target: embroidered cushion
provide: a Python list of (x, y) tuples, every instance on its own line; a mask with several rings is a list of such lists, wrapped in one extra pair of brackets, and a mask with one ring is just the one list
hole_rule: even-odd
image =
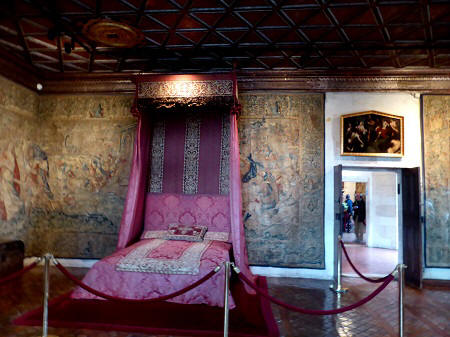
[(170, 224), (167, 233), (164, 238), (168, 240), (175, 240), (194, 241), (198, 242), (203, 240), (208, 227), (204, 226), (191, 226), (179, 224)]

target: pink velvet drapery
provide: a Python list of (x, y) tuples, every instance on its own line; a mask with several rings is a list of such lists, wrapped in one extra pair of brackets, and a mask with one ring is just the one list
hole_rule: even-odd
[(149, 163), (149, 153), (151, 145), (150, 124), (150, 117), (145, 114), (138, 114), (138, 122), (131, 167), (128, 189), (120, 228), (117, 246), (117, 250), (127, 247), (131, 243), (138, 239), (143, 227), (145, 205), (145, 201), (147, 186), (147, 178)]
[[(141, 113), (135, 109), (138, 116), (138, 124), (128, 191), (121, 223), (117, 248), (118, 250), (126, 247), (137, 240), (143, 228), (143, 221), (145, 214), (145, 202), (147, 187), (147, 178), (149, 167), (149, 153), (151, 145), (150, 124), (150, 116), (146, 113)], [(234, 261), (241, 271), (249, 278), (253, 280), (254, 278), (249, 269), (248, 264), (242, 215), (242, 203), (240, 169), (239, 141), (236, 114), (230, 113), (231, 130), (230, 141), (230, 189), (229, 193), (231, 213), (231, 238), (233, 249)], [(237, 104), (237, 84), (234, 74), (221, 74), (219, 75), (206, 75), (170, 76), (138, 79), (138, 83), (143, 81), (147, 82), (158, 81), (184, 81), (188, 80), (197, 81), (219, 81), (223, 82), (229, 80), (233, 81), (232, 93), (234, 105), (230, 106), (230, 110), (235, 112)], [(137, 91), (137, 100), (140, 95)]]

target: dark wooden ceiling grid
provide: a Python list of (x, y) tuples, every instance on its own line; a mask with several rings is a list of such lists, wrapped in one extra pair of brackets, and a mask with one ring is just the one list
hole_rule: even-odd
[[(450, 1), (436, 0), (393, 0), (389, 1), (371, 0), (312, 0), (304, 1), (282, 0), (60, 0), (7, 0), (0, 3), (0, 50), (14, 58), (22, 60), (41, 74), (68, 73), (205, 72), (237, 70), (246, 71), (274, 70), (285, 71), (310, 70), (340, 70), (357, 71), (371, 69), (450, 69)], [(82, 33), (83, 24), (93, 18), (108, 18), (124, 22), (141, 29), (145, 36), (144, 43), (128, 49), (114, 48), (90, 42)], [(69, 53), (64, 49), (73, 41), (74, 49)]]

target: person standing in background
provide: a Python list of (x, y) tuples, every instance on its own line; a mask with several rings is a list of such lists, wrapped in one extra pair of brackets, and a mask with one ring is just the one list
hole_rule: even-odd
[(354, 224), (353, 217), (353, 203), (351, 199), (349, 194), (346, 195), (346, 199), (344, 202), (347, 207), (347, 210), (345, 214), (344, 212), (344, 222), (345, 226), (344, 227), (346, 232), (349, 233), (350, 233)]
[(351, 217), (352, 215), (353, 217), (353, 202), (350, 198), (350, 196), (348, 193), (346, 196), (346, 202), (348, 207), (348, 211)]
[(366, 231), (366, 221), (365, 223), (366, 215), (366, 209), (365, 202), (359, 193), (358, 192), (355, 196), (356, 199), (353, 205), (354, 213), (355, 232), (356, 236), (356, 242), (359, 243), (363, 243), (364, 241), (364, 234)]

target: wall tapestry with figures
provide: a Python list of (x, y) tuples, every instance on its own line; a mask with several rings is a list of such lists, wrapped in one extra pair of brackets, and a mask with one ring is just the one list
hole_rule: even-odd
[(100, 258), (114, 251), (127, 187), (136, 122), (129, 113), (133, 98), (128, 96), (39, 96), (29, 90), (0, 77), (0, 131), (2, 135), (0, 142), (0, 238), (22, 239), (25, 243), (26, 255), (40, 255), (48, 251), (60, 257)]
[(246, 232), (246, 238), (250, 264), (254, 265), (287, 267), (324, 268), (324, 224), (323, 213), (324, 191), (324, 108), (323, 96), (319, 94), (250, 93), (239, 95), (242, 106), (242, 114), (239, 120), (239, 127), (244, 221)]
[(40, 102), (39, 115), (45, 127), (40, 139), (42, 147), (47, 154), (49, 165), (49, 184), (54, 195), (48, 202), (47, 207), (37, 209), (33, 230), (46, 239), (48, 247), (55, 255), (63, 257), (99, 258), (114, 251), (127, 187), (136, 122), (129, 112), (132, 101), (128, 96), (42, 96)]

